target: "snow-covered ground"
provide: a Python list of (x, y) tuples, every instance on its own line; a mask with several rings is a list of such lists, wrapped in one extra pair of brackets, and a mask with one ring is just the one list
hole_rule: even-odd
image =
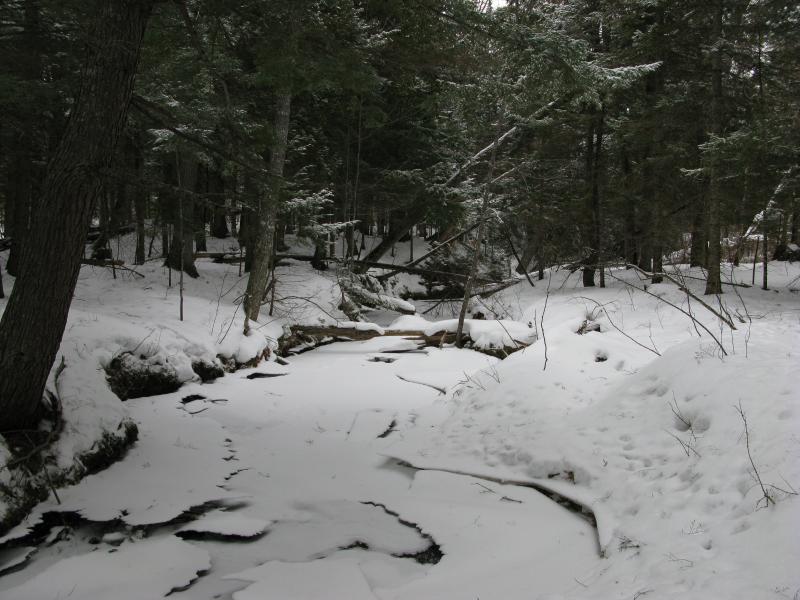
[[(67, 360), (61, 392), (80, 404), (101, 393), (107, 422), (128, 413), (139, 423), (140, 439), (123, 461), (64, 490), (35, 509), (27, 522), (10, 533), (0, 561), (25, 565), (0, 577), (0, 598), (155, 598), (172, 591), (175, 598), (499, 598), (795, 598), (800, 594), (800, 504), (800, 408), (800, 303), (797, 265), (772, 264), (771, 291), (727, 286), (715, 310), (729, 313), (735, 332), (670, 282), (646, 286), (633, 271), (614, 271), (606, 289), (586, 289), (564, 271), (552, 272), (532, 289), (525, 280), (475, 307), (506, 322), (469, 324), (489, 344), (507, 338), (533, 344), (502, 361), (471, 351), (449, 348), (407, 352), (414, 345), (393, 337), (329, 345), (291, 359), (288, 367), (269, 362), (202, 385), (186, 370), (192, 358), (253, 357), (290, 322), (327, 323), (345, 319), (335, 308), (339, 294), (334, 272), (321, 274), (299, 261), (280, 268), (277, 316), (264, 318), (254, 339), (243, 338), (235, 300), (245, 286), (236, 266), (199, 262), (200, 280), (186, 280), (184, 322), (178, 320), (178, 290), (166, 286), (166, 274), (155, 260), (139, 269), (146, 278), (84, 267), (62, 350)], [(134, 348), (152, 361), (172, 364), (188, 382), (176, 393), (118, 403), (110, 396), (100, 369), (114, 354)], [(42, 519), (51, 532), (31, 557), (23, 535)], [(64, 442), (75, 444), (89, 424), (73, 422)], [(574, 502), (569, 509), (529, 486), (551, 490)], [(724, 276), (749, 283), (749, 265)], [(393, 326), (423, 328), (417, 317), (404, 317)], [(597, 527), (574, 509), (578, 504), (595, 515)], [(703, 281), (687, 278), (688, 287), (700, 296)], [(697, 323), (668, 303), (694, 314)]]

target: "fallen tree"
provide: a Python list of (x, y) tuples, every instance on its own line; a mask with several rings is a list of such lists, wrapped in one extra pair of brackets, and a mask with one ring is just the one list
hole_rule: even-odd
[[(319, 346), (335, 342), (358, 341), (366, 341), (377, 337), (404, 338), (417, 343), (417, 348), (432, 347), (441, 347), (455, 343), (456, 333), (445, 328), (436, 331), (410, 330), (382, 330), (378, 328), (368, 328), (353, 326), (338, 327), (334, 326), (293, 326), (279, 341), (278, 354), (285, 357), (304, 352)], [(525, 342), (513, 340), (514, 345), (493, 348), (476, 346), (468, 333), (462, 336), (465, 347), (502, 359), (528, 346)], [(397, 350), (397, 352), (415, 350), (411, 347), (407, 350)]]

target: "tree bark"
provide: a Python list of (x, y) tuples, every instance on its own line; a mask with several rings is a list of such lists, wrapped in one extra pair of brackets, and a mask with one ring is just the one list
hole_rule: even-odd
[(586, 155), (586, 174), (588, 186), (584, 218), (586, 223), (585, 230), (585, 238), (588, 243), (587, 254), (584, 259), (584, 265), (582, 271), (582, 282), (584, 287), (593, 287), (595, 283), (595, 274), (600, 258), (600, 205), (599, 182), (599, 169), (598, 164), (602, 149), (603, 121), (602, 113), (598, 118), (592, 117), (588, 129)]
[[(720, 235), (720, 208), (722, 191), (720, 167), (718, 158), (712, 156), (710, 172), (710, 193), (708, 199), (708, 248), (707, 281), (705, 294), (722, 294), (720, 266), (721, 260)], [(722, 51), (720, 46), (722, 39), (722, 27), (724, 4), (724, 0), (716, 0), (716, 6), (713, 18), (713, 43), (716, 47), (713, 54), (712, 63), (712, 95), (711, 108), (712, 134), (723, 135), (722, 108)]]
[[(8, 196), (6, 200), (7, 213), (6, 228), (6, 236), (11, 238), (10, 252), (6, 267), (9, 274), (18, 277), (21, 253), (31, 222), (34, 200), (38, 194), (38, 183), (41, 177), (40, 169), (36, 165), (37, 159), (41, 159), (36, 126), (32, 118), (26, 118), (22, 125), (22, 129), (14, 138), (13, 166), (9, 171)], [(40, 80), (42, 75), (41, 43), (40, 34), (40, 9), (38, 0), (26, 0), (24, 10), (24, 27), (20, 42), (24, 50), (25, 59), (18, 64), (18, 72), (21, 79), (29, 81)]]
[(215, 169), (210, 169), (208, 176), (208, 189), (212, 206), (213, 206), (210, 231), (212, 236), (216, 238), (223, 239), (229, 236), (227, 217), (225, 191), (225, 183), (221, 174)]
[(62, 338), (79, 271), (89, 219), (101, 186), (101, 177), (108, 168), (116, 146), (124, 128), (145, 28), (152, 8), (152, 0), (97, 0), (78, 91), (64, 134), (48, 167), (27, 242), (22, 249), (20, 271), (0, 324), (0, 431), (36, 428), (43, 391)]
[(198, 194), (193, 204), (194, 220), (193, 226), (195, 249), (198, 253), (207, 251), (206, 236), (206, 224), (208, 220), (207, 214), (209, 183), (209, 168), (205, 165), (201, 165), (198, 170), (197, 181), (195, 189)]
[[(146, 259), (145, 254), (145, 223), (149, 193), (143, 189), (135, 188), (133, 192), (134, 194), (134, 207), (136, 223), (136, 246), (134, 263), (137, 265), (143, 265)], [(133, 168), (137, 180), (141, 181), (143, 177), (143, 166), (144, 164), (141, 146), (137, 142), (141, 141), (137, 138), (131, 145), (131, 150), (133, 157)]]
[(268, 172), (272, 177), (268, 190), (258, 195), (257, 206), (252, 224), (253, 229), (251, 246), (247, 248), (249, 254), (252, 249), (253, 260), (244, 299), (245, 318), (245, 332), (249, 331), (249, 320), (257, 321), (272, 267), (272, 259), (281, 185), (288, 141), (292, 97), (290, 89), (282, 89), (276, 95), (276, 110), (274, 120), (275, 141), (270, 153)]
[(707, 231), (705, 210), (706, 202), (706, 194), (701, 193), (696, 204), (696, 209), (693, 216), (690, 253), (690, 267), (705, 267), (707, 264)]
[(762, 290), (768, 290), (768, 238), (767, 215), (767, 209), (764, 212), (764, 218), (762, 222), (763, 230), (762, 267), (763, 265), (762, 280)]

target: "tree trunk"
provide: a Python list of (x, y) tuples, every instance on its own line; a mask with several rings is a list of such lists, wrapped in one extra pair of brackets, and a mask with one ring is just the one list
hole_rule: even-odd
[(526, 222), (524, 227), (525, 233), (525, 246), (515, 271), (519, 274), (523, 274), (528, 272), (529, 268), (539, 249), (540, 243), (536, 225), (530, 217)]
[(455, 345), (459, 348), (463, 347), (464, 340), (463, 335), (464, 322), (468, 308), (472, 290), (477, 274), (479, 265), (481, 245), (483, 238), (486, 219), (485, 217), (491, 197), (491, 188), (496, 161), (497, 148), (499, 139), (500, 119), (498, 114), (497, 132), (491, 151), (487, 178), (483, 190), (483, 198), (479, 209), (478, 220), (479, 224), (473, 248), (472, 262), (468, 276), (464, 286), (464, 294), (460, 310), (455, 338)]
[(221, 173), (215, 169), (210, 169), (208, 176), (208, 188), (213, 208), (211, 222), (211, 235), (216, 238), (223, 239), (229, 237), (229, 232), (226, 212), (225, 183)]
[[(720, 166), (718, 158), (712, 156), (710, 174), (710, 192), (708, 200), (708, 259), (707, 270), (708, 274), (705, 294), (722, 294), (720, 266), (721, 260), (720, 235), (720, 208), (722, 191)], [(716, 0), (716, 7), (714, 18), (712, 43), (717, 46), (714, 52), (712, 60), (712, 99), (711, 104), (712, 134), (723, 135), (722, 108), (722, 51), (720, 47), (722, 36), (723, 6), (724, 0)]]
[(196, 159), (181, 152), (176, 152), (174, 160), (178, 191), (174, 199), (174, 205), (171, 212), (172, 216), (172, 231), (170, 247), (166, 262), (167, 266), (175, 270), (184, 272), (194, 278), (199, 277), (194, 261), (194, 192), (196, 184), (198, 165)]
[(144, 31), (152, 6), (152, 0), (99, 0), (94, 3), (93, 19), (78, 91), (65, 131), (47, 171), (27, 242), (22, 249), (20, 271), (0, 324), (0, 431), (36, 428), (43, 391), (62, 338), (79, 271), (89, 219), (100, 189), (100, 178), (108, 168), (116, 146), (124, 128)]
[[(35, 163), (40, 157), (40, 145), (37, 141), (36, 123), (29, 118), (22, 123), (21, 130), (14, 138), (14, 149), (12, 163), (9, 173), (8, 195), (6, 199), (7, 214), (6, 229), (6, 236), (11, 238), (10, 252), (6, 267), (9, 274), (18, 276), (21, 253), (31, 223), (34, 200), (38, 195), (38, 183), (42, 177)], [(22, 80), (31, 82), (41, 80), (42, 70), (40, 27), (40, 9), (38, 0), (26, 0), (24, 10), (24, 30), (19, 40), (24, 50), (25, 59), (17, 65), (19, 75)]]
[(209, 180), (209, 168), (205, 165), (201, 165), (198, 171), (197, 181), (195, 190), (199, 193), (194, 202), (194, 223), (193, 225), (195, 249), (198, 253), (207, 251), (206, 236), (207, 210), (208, 202)]
[(707, 264), (707, 237), (706, 232), (707, 228), (705, 215), (706, 195), (701, 193), (696, 205), (696, 209), (693, 216), (690, 255), (690, 267), (705, 267)]
[(596, 179), (596, 170), (595, 133), (596, 123), (593, 116), (589, 123), (586, 141), (586, 180), (587, 184), (586, 203), (583, 216), (584, 226), (584, 239), (586, 243), (585, 254), (583, 261), (584, 265), (582, 269), (582, 282), (584, 287), (595, 287), (595, 271), (599, 260), (598, 227), (597, 219), (599, 198), (597, 194)]
[[(149, 193), (146, 191), (137, 187), (133, 190), (134, 196), (134, 206), (136, 225), (136, 246), (134, 262), (137, 265), (143, 265), (146, 259), (145, 254), (145, 223)], [(142, 149), (139, 143), (138, 134), (131, 146), (131, 150), (133, 157), (133, 167), (136, 179), (141, 182), (143, 178), (143, 169), (144, 163), (142, 153)]]
[(663, 247), (659, 241), (654, 240), (652, 246), (652, 256), (653, 260), (652, 271), (653, 275), (650, 281), (654, 284), (663, 282), (663, 276), (659, 274), (663, 271)]
[(253, 224), (252, 248), (248, 248), (248, 253), (252, 250), (253, 260), (244, 299), (245, 319), (245, 332), (249, 331), (249, 320), (258, 320), (261, 304), (267, 286), (272, 265), (275, 228), (279, 206), (279, 198), (288, 141), (292, 95), (290, 89), (283, 89), (276, 94), (276, 112), (274, 122), (275, 141), (271, 150), (268, 171), (272, 177), (267, 192), (259, 194)]
[(762, 256), (763, 262), (762, 285), (762, 290), (768, 290), (768, 238), (767, 215), (767, 209), (764, 212), (764, 218), (762, 222), (763, 228), (763, 241)]

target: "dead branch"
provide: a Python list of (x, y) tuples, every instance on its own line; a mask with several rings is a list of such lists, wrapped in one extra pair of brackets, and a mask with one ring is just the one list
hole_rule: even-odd
[(81, 264), (85, 265), (101, 267), (107, 268), (118, 269), (129, 272), (138, 277), (145, 278), (145, 275), (131, 268), (124, 265), (124, 261), (118, 260), (108, 260), (86, 259), (82, 259)]
[(522, 265), (522, 261), (514, 245), (510, 234), (506, 228), (505, 232), (505, 236), (508, 242), (513, 255), (517, 261), (519, 265), (523, 267), (525, 276), (527, 280), (532, 287), (536, 287), (530, 276), (527, 269), (527, 265)]
[(694, 324), (698, 325), (710, 335), (720, 349), (723, 355), (727, 357), (727, 352), (719, 339), (700, 321), (692, 314), (673, 303), (647, 290), (617, 277), (609, 270), (608, 275), (614, 279), (630, 287), (653, 297), (679, 311), (691, 319)]
[(764, 507), (775, 504), (775, 500), (768, 492), (760, 476), (760, 474), (754, 462), (751, 452), (749, 430), (748, 423), (742, 407), (741, 401), (740, 399), (738, 405), (733, 408), (739, 413), (744, 425), (744, 429), (747, 454), (756, 480), (761, 489), (763, 496), (759, 500), (756, 506), (757, 506), (762, 502), (764, 502)]
[(594, 299), (583, 296), (578, 296), (577, 298), (593, 302), (605, 315), (609, 322), (614, 328), (625, 337), (639, 346), (661, 357), (661, 355), (655, 347), (652, 348), (645, 345), (635, 339), (620, 328), (614, 323), (604, 305)]
[[(470, 232), (479, 226), (482, 221), (479, 220), (467, 228), (460, 231), (437, 245), (428, 252), (405, 265), (406, 269), (414, 267), (422, 262), (429, 257), (443, 249), (462, 236)], [(386, 279), (401, 271), (398, 265), (393, 265), (392, 268), (394, 271), (382, 275), (377, 278), (381, 279)]]
[(625, 265), (650, 278), (654, 276), (661, 276), (673, 283), (688, 296), (695, 300), (727, 325), (733, 330), (737, 330), (731, 319), (725, 316), (711, 306), (699, 297), (692, 293), (685, 285), (669, 275), (669, 274), (663, 272), (654, 273), (650, 273), (632, 264)]
[(419, 384), (424, 386), (429, 387), (437, 391), (441, 394), (446, 394), (447, 392), (446, 388), (444, 388), (428, 383), (420, 381), (413, 380), (405, 377), (399, 374), (395, 374), (398, 378), (409, 383)]
[[(448, 180), (444, 184), (444, 186), (450, 186), (462, 173), (479, 159), (488, 153), (494, 150), (515, 134), (521, 129), (520, 125), (515, 125), (504, 133), (493, 140), (492, 143), (482, 149), (462, 163)], [(530, 121), (541, 119), (551, 110), (563, 102), (574, 96), (574, 92), (562, 96), (541, 107), (531, 115), (528, 119)]]

